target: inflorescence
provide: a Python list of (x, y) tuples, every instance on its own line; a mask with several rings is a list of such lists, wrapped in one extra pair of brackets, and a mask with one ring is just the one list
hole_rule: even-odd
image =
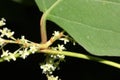
[[(0, 49), (2, 50), (2, 54), (0, 55), (1, 59), (0, 57), (0, 62), (5, 61), (11, 61), (9, 60), (17, 61), (15, 60), (19, 57), (20, 58), (26, 59), (25, 58), (31, 54), (33, 54), (37, 52), (40, 52), (41, 49), (50, 49), (60, 51), (66, 50), (66, 48), (64, 46), (65, 43), (66, 45), (69, 41), (70, 40), (68, 36), (64, 35), (61, 31), (61, 33), (58, 31), (53, 31), (55, 32), (51, 35), (53, 35), (49, 41), (44, 44), (41, 44), (30, 41), (25, 38), (25, 36), (21, 36), (21, 38), (15, 38), (14, 36), (15, 32), (13, 31), (12, 31), (6, 27), (4, 27), (0, 29)], [(58, 76), (56, 77), (52, 75), (54, 70), (59, 66), (60, 62), (64, 61), (65, 56), (63, 55), (58, 54), (54, 55), (52, 54), (48, 54), (47, 53), (46, 58), (44, 62), (40, 64), (40, 68), (42, 69), (44, 74), (46, 74), (46, 75), (48, 79), (49, 80), (58, 80)], [(21, 46), (16, 50), (13, 52), (8, 51), (10, 50), (4, 50), (4, 46), (5, 46), (10, 43), (15, 44), (17, 44)], [(54, 41), (57, 41), (55, 40), (60, 40), (64, 42), (64, 44), (60, 44), (57, 45), (57, 47), (50, 47)], [(6, 21), (3, 17), (0, 21), (0, 27), (5, 25), (6, 24), (5, 21)]]

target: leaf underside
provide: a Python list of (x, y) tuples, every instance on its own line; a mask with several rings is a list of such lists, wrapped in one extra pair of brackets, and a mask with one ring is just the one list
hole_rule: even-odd
[[(120, 56), (120, 0), (61, 0), (50, 12), (47, 17), (47, 20), (53, 21), (54, 22), (60, 26), (62, 28), (70, 35), (82, 46), (89, 52), (92, 54), (102, 56)], [(47, 11), (56, 1), (60, 1), (58, 0), (36, 0), (36, 2), (40, 10), (43, 12)]]

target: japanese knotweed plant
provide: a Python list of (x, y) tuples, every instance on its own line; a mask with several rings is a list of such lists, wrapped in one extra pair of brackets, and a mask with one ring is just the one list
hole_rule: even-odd
[[(63, 46), (66, 44), (71, 41), (75, 46), (75, 42), (81, 45), (88, 51), (92, 54), (105, 56), (103, 55), (110, 56), (119, 56), (120, 54), (120, 43), (119, 45), (120, 37), (119, 30), (120, 23), (119, 25), (120, 13), (119, 15), (120, 9), (119, 0), (116, 2), (117, 1), (108, 0), (110, 1), (104, 0), (78, 0), (73, 2), (73, 0), (36, 0), (36, 2), (41, 11), (43, 11), (43, 15), (40, 20), (41, 43), (36, 43), (29, 40), (25, 38), (24, 34), (19, 38), (15, 38), (14, 35), (15, 32), (11, 30), (4, 26), (6, 21), (3, 17), (0, 21), (0, 48), (2, 51), (1, 57), (0, 58), (0, 62), (7, 61), (12, 61), (10, 60), (16, 61), (17, 58), (21, 58), (26, 59), (30, 54), (41, 53), (45, 53), (46, 58), (44, 62), (40, 64), (40, 68), (44, 71), (41, 73), (46, 74), (47, 79), (50, 80), (59, 80), (59, 77), (52, 74), (58, 67), (60, 63), (60, 62), (64, 61), (66, 55), (67, 56), (73, 57), (96, 61), (107, 65), (115, 67), (120, 69), (120, 64), (115, 62), (96, 57), (80, 53), (73, 52), (67, 51), (67, 49)], [(46, 20), (50, 20), (56, 23), (61, 27), (63, 28), (63, 31), (54, 31), (54, 32), (49, 40), (47, 40), (46, 27)], [(17, 44), (21, 46), (18, 49), (13, 52), (9, 50), (4, 49), (4, 47), (8, 45), (6, 44)], [(57, 46), (56, 47), (52, 46), (53, 43), (58, 40), (62, 40), (64, 44), (56, 44)], [(66, 32), (72, 37), (68, 37), (70, 36), (64, 34), (64, 32)]]

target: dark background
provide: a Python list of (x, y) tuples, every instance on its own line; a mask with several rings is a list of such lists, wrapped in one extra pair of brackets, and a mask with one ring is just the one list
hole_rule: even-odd
[[(35, 3), (34, 0), (22, 0), (24, 1), (30, 1), (29, 5), (28, 3), (27, 5), (26, 2), (22, 3), (18, 3), (14, 2), (11, 0), (0, 0), (0, 18), (4, 17), (7, 21), (5, 22), (7, 23), (6, 26), (7, 27), (13, 31), (15, 31), (15, 37), (17, 38), (22, 36), (20, 35), (25, 35), (26, 38), (32, 41), (40, 43), (39, 42), (41, 41), (40, 38), (39, 21), (42, 14), (42, 12), (40, 12)], [(68, 57), (66, 57), (66, 61), (60, 64), (60, 70), (55, 71), (54, 74), (59, 76), (62, 80), (120, 80), (120, 69), (115, 68), (110, 66), (105, 65), (97, 62), (80, 59)], [(9, 79), (12, 80), (20, 79), (25, 80), (25, 79), (38, 80), (46, 80), (45, 75), (42, 75), (41, 69), (39, 67), (39, 63), (43, 61), (44, 57), (43, 54), (38, 53), (38, 54), (28, 56), (25, 60), (19, 58), (15, 61), (8, 62), (4, 62), (0, 63), (0, 80), (3, 78), (5, 80)], [(53, 32), (55, 30), (61, 30), (61, 28), (56, 25), (56, 24), (49, 21), (47, 21), (47, 26), (48, 38), (50, 38), (50, 36)], [(67, 50), (84, 53), (91, 55), (86, 51), (79, 45), (74, 46), (70, 43), (66, 45)], [(120, 61), (119, 57), (101, 57), (103, 58), (118, 62), (120, 63)], [(8, 45), (9, 46), (5, 48), (7, 49), (13, 50), (17, 48), (16, 47)]]

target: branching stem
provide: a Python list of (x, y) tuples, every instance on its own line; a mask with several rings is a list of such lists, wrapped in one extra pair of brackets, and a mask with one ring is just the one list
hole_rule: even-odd
[[(17, 39), (13, 41), (14, 40), (4, 40), (5, 43), (7, 43), (20, 44), (24, 46), (25, 45), (29, 46), (28, 47), (32, 45), (34, 45), (38, 47), (39, 47), (38, 53), (39, 52), (41, 52), (49, 54), (61, 54), (67, 56), (73, 57), (80, 58), (88, 60), (91, 60), (101, 63), (111, 66), (115, 67), (120, 69), (120, 64), (109, 60), (104, 59), (97, 57), (92, 56), (83, 54), (81, 53), (72, 52), (66, 51), (57, 51), (48, 49), (48, 47), (52, 44), (57, 40), (63, 36), (63, 32), (62, 31), (59, 35), (51, 37), (50, 40), (49, 39), (46, 43), (42, 44), (36, 43), (29, 41), (31, 43), (23, 44), (20, 40), (19, 42), (19, 38), (17, 41)], [(4, 58), (0, 58), (0, 62), (6, 61), (4, 59)], [(19, 54), (15, 54), (15, 56), (16, 58), (20, 56)], [(9, 56), (8, 58), (10, 58)]]
[(44, 49), (46, 50), (41, 50), (41, 52), (49, 54), (61, 54), (67, 56), (79, 58), (82, 58), (83, 59), (95, 61), (101, 63), (111, 66), (115, 67), (119, 69), (120, 69), (120, 64), (112, 61), (100, 58), (88, 55), (80, 53), (71, 52), (67, 51), (59, 51)]

